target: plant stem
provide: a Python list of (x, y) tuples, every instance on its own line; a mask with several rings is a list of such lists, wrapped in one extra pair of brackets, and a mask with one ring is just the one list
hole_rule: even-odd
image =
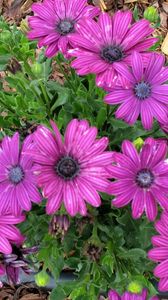
[(76, 90), (72, 83), (70, 81), (68, 76), (64, 70), (58, 58), (59, 57), (56, 57), (56, 61), (59, 66), (60, 69), (65, 78), (70, 89), (72, 89), (75, 94), (76, 94)]

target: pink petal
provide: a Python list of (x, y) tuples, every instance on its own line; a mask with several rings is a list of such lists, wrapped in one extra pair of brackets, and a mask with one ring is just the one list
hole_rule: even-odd
[(64, 37), (60, 37), (58, 41), (58, 47), (59, 51), (63, 53), (64, 54), (66, 54), (68, 50), (68, 40), (67, 36), (62, 36)]
[(62, 142), (62, 138), (58, 128), (56, 124), (51, 120), (50, 119), (50, 123), (54, 131), (54, 133), (56, 137), (56, 142), (58, 146), (59, 150), (63, 150), (64, 147)]
[(112, 19), (108, 13), (101, 13), (98, 20), (98, 24), (101, 28), (103, 34), (103, 38), (104, 42), (108, 44), (112, 44), (113, 38), (113, 34)]
[(105, 96), (104, 101), (104, 102), (108, 104), (113, 105), (119, 104), (124, 102), (126, 98), (132, 96), (132, 92), (130, 90), (122, 89), (114, 89), (114, 90), (109, 93), (109, 94)]
[(160, 71), (164, 64), (165, 59), (163, 55), (156, 53), (152, 53), (151, 56), (150, 60), (148, 62), (147, 68), (146, 68), (144, 76), (145, 80), (149, 82), (152, 80), (156, 73), (156, 76)]
[(153, 154), (153, 148), (148, 144), (144, 144), (140, 152), (141, 166), (142, 169), (147, 167), (148, 166), (149, 166), (150, 161)]
[(116, 166), (110, 166), (109, 165), (108, 170), (111, 176), (111, 178), (121, 179), (125, 179), (125, 178), (133, 180), (135, 176), (134, 172), (130, 170), (120, 167)]
[(20, 205), (22, 208), (23, 209), (27, 211), (30, 211), (31, 209), (31, 205), (32, 207), (31, 203), (28, 193), (24, 186), (22, 182), (20, 182), (16, 187), (16, 196), (18, 200)]
[(126, 34), (129, 30), (130, 25), (132, 20), (132, 13), (129, 11), (121, 12), (123, 11), (119, 11), (115, 13), (113, 17), (113, 41), (115, 41), (117, 43), (121, 43), (122, 39), (123, 41)]
[(168, 277), (168, 259), (162, 262), (155, 268), (154, 273), (155, 276), (161, 278)]
[(126, 193), (122, 194), (118, 196), (112, 201), (112, 205), (118, 208), (125, 206), (130, 203), (133, 198), (135, 193), (137, 189), (137, 187), (131, 187), (133, 188)]
[(133, 185), (134, 187), (134, 182), (130, 180), (126, 179), (122, 179), (124, 180), (120, 180), (109, 183), (108, 189), (108, 193), (112, 195), (116, 195), (125, 193), (129, 192), (132, 188)]
[(137, 52), (134, 52), (132, 55), (132, 67), (134, 76), (138, 82), (139, 81), (142, 80), (143, 72), (143, 63), (141, 55)]
[(47, 48), (45, 52), (45, 55), (49, 58), (50, 58), (56, 55), (58, 51), (58, 47), (57, 43), (53, 43), (51, 44), (47, 47)]
[(155, 248), (150, 250), (148, 253), (148, 255), (149, 259), (150, 259), (156, 262), (160, 262), (164, 260), (167, 260), (168, 258), (168, 247), (158, 247), (160, 248)]
[(63, 199), (64, 197), (64, 204), (67, 211), (72, 217), (76, 215), (78, 212), (78, 192), (76, 188), (75, 188), (73, 184), (67, 182), (67, 183), (64, 184)]
[(46, 36), (46, 37), (42, 39), (40, 46), (46, 46), (53, 43), (56, 43), (57, 41), (60, 37), (60, 35), (56, 32), (52, 32), (54, 33), (51, 33), (47, 35)]
[(164, 278), (161, 278), (159, 282), (158, 289), (159, 287), (159, 291), (167, 292), (168, 290), (168, 277)]
[(164, 67), (166, 68), (162, 68), (160, 72), (153, 77), (155, 78), (151, 79), (151, 83), (155, 85), (161, 84), (167, 81), (168, 81), (168, 67)]
[(87, 202), (93, 206), (96, 207), (100, 206), (101, 202), (100, 196), (99, 195), (94, 187), (89, 183), (82, 178), (81, 177), (78, 184), (78, 188), (80, 193), (80, 197), (81, 197), (87, 201), (85, 202)]
[(160, 220), (155, 223), (155, 228), (157, 231), (158, 232), (162, 235), (166, 236), (167, 238), (168, 236), (168, 231), (165, 227), (163, 223), (164, 222), (161, 222)]
[(8, 240), (7, 239), (0, 236), (0, 252), (5, 253), (3, 254), (8, 254), (12, 253), (12, 248)]
[(155, 186), (156, 187), (152, 187), (151, 191), (155, 199), (157, 199), (158, 202), (161, 206), (163, 208), (167, 210), (168, 210), (168, 197), (162, 192), (161, 188), (159, 188)]
[(141, 104), (141, 119), (143, 127), (147, 130), (150, 130), (152, 128), (153, 122), (153, 113), (151, 109), (151, 105), (150, 105), (149, 101), (142, 101)]
[(25, 216), (23, 215), (16, 216), (10, 215), (0, 215), (0, 226), (2, 225), (9, 224), (7, 225), (12, 224), (17, 224), (23, 222), (25, 220)]
[(168, 107), (165, 105), (159, 102), (152, 98), (151, 101), (151, 110), (153, 113), (153, 115), (158, 121), (162, 123), (166, 123), (168, 119)]
[(113, 65), (114, 69), (120, 74), (132, 83), (134, 84), (135, 83), (135, 79), (131, 72), (129, 70), (127, 65), (126, 65), (122, 62), (123, 63), (118, 62), (114, 62)]
[(64, 140), (65, 142), (65, 146), (68, 154), (71, 149), (72, 148), (75, 135), (76, 132), (79, 125), (79, 123), (77, 119), (74, 119), (70, 121), (66, 129), (65, 134)]
[(110, 292), (109, 290), (108, 296), (108, 300), (120, 300), (120, 297), (116, 291), (111, 290)]
[(46, 209), (47, 214), (53, 214), (58, 211), (60, 207), (63, 200), (63, 186), (60, 181), (60, 183), (57, 186), (57, 193), (53, 193), (53, 195), (49, 198), (47, 202)]
[(137, 165), (139, 165), (140, 160), (139, 157), (138, 153), (135, 147), (129, 140), (125, 140), (122, 144), (122, 152), (127, 156)]
[(66, 10), (65, 1), (63, 0), (53, 0), (54, 7), (57, 14), (60, 19), (64, 19), (66, 16)]
[(146, 190), (145, 205), (145, 209), (147, 217), (149, 221), (154, 221), (157, 215), (157, 205), (155, 199), (151, 193), (147, 191)]
[(132, 210), (132, 217), (135, 219), (137, 219), (141, 217), (144, 211), (145, 205), (145, 198), (144, 191), (139, 189), (137, 189), (137, 190), (132, 201), (132, 206), (131, 204)]
[(164, 247), (168, 247), (168, 237), (164, 236), (157, 235), (159, 236), (153, 236), (151, 242), (152, 240), (152, 244), (155, 246), (162, 247), (166, 246)]
[(128, 50), (134, 46), (139, 42), (141, 41), (153, 32), (153, 30), (154, 29), (150, 28), (150, 24), (149, 21), (143, 19), (133, 24), (127, 33), (127, 34), (124, 39), (121, 45), (122, 45), (125, 51)]

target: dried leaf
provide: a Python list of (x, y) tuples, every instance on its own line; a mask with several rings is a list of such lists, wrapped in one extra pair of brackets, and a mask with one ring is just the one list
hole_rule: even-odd
[(168, 2), (163, 2), (162, 5), (163, 9), (167, 14), (168, 12)]
[(124, 3), (125, 4), (127, 4), (137, 2), (137, 0), (125, 0)]
[(168, 32), (162, 44), (161, 49), (161, 50), (164, 54), (168, 55)]
[(167, 22), (168, 16), (165, 12), (161, 12), (160, 15), (160, 22), (161, 26), (168, 28), (167, 27)]

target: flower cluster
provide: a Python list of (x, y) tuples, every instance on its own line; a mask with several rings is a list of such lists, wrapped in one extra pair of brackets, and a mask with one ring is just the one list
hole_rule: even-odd
[[(129, 11), (118, 11), (111, 17), (108, 13), (100, 12), (93, 6), (87, 5), (86, 1), (66, 1), (67, 0), (60, 1), (46, 0), (40, 4), (33, 4), (32, 9), (36, 15), (29, 18), (29, 23), (31, 30), (28, 35), (30, 39), (39, 39), (39, 46), (47, 46), (46, 55), (50, 57), (61, 51), (65, 57), (76, 57), (71, 66), (76, 69), (77, 74), (84, 75), (92, 73), (96, 74), (96, 84), (109, 91), (109, 93), (105, 98), (105, 103), (112, 105), (121, 104), (116, 113), (116, 117), (122, 119), (130, 125), (134, 124), (140, 115), (143, 127), (147, 130), (152, 129), (153, 117), (161, 123), (163, 128), (168, 121), (168, 87), (165, 83), (168, 79), (168, 67), (164, 67), (164, 56), (147, 51), (158, 40), (151, 36), (153, 30), (148, 20), (141, 20), (132, 24), (132, 13)], [(97, 19), (93, 18), (97, 15), (99, 15)]]

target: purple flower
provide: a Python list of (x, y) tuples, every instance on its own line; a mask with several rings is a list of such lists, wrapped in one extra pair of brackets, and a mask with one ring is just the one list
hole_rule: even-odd
[(116, 113), (116, 117), (125, 121), (130, 125), (134, 124), (140, 115), (143, 127), (147, 130), (151, 130), (153, 122), (153, 118), (157, 119), (160, 123), (168, 123), (168, 85), (164, 84), (168, 79), (168, 67), (164, 67), (164, 56), (160, 55), (156, 53), (152, 53), (145, 68), (142, 57), (138, 52), (134, 52), (132, 56), (132, 71), (129, 71), (126, 67), (122, 66), (120, 69), (122, 76), (126, 78), (128, 82), (123, 86), (111, 89), (110, 93), (105, 96), (105, 103), (112, 105), (121, 104)]
[(6, 273), (9, 283), (9, 284), (13, 284), (15, 285), (19, 283), (19, 274), (20, 270), (22, 270), (27, 274), (35, 273), (32, 267), (31, 266), (32, 262), (28, 258), (27, 260), (26, 255), (37, 253), (38, 249), (38, 247), (25, 248), (21, 248), (23, 247), (19, 245), (17, 246), (13, 245), (11, 254), (5, 254), (1, 257), (0, 262), (1, 260), (0, 270), (4, 271), (3, 272), (2, 274), (4, 274)]
[(86, 215), (86, 206), (85, 201), (95, 207), (101, 206), (101, 199), (97, 191), (106, 192), (109, 184), (108, 178), (110, 174), (106, 171), (106, 167), (111, 165), (112, 161), (112, 152), (104, 150), (108, 147), (108, 138), (105, 137), (98, 140), (96, 139), (97, 133), (97, 127), (89, 127), (87, 120), (81, 120), (73, 119), (68, 125), (65, 133), (64, 144), (62, 142), (61, 136), (55, 123), (51, 121), (51, 124), (54, 131), (54, 135), (50, 130), (43, 126), (40, 126), (34, 134), (34, 140), (36, 151), (33, 150), (32, 155), (37, 164), (35, 173), (38, 177), (38, 185), (42, 188), (44, 197), (48, 198), (47, 206), (46, 209), (48, 214), (52, 214), (58, 210), (63, 202), (68, 213), (73, 216), (79, 213), (82, 215)]
[[(70, 36), (70, 40), (73, 45), (74, 49), (68, 50), (71, 56), (77, 57), (72, 63), (72, 67), (74, 67), (79, 75), (85, 75), (91, 73), (96, 74), (96, 84), (103, 87), (106, 86), (110, 87), (114, 86), (120, 82), (121, 78), (120, 74), (123, 66), (131, 65), (131, 55), (133, 51), (144, 52), (158, 40), (155, 38), (147, 38), (153, 31), (148, 20), (141, 20), (131, 25), (132, 19), (132, 13), (129, 11), (124, 12), (118, 11), (112, 17), (107, 13), (101, 13), (98, 20), (98, 23), (93, 20), (81, 20), (77, 26), (78, 33)], [(142, 56), (145, 62), (150, 57), (150, 53), (143, 53)]]
[[(147, 290), (145, 289), (144, 288), (141, 294), (137, 294), (128, 292), (123, 292), (125, 293), (121, 296), (115, 291), (113, 290), (109, 291), (108, 296), (108, 300), (147, 300)], [(154, 296), (149, 299), (151, 300), (158, 300), (160, 299), (156, 296)]]
[(112, 203), (116, 207), (123, 207), (132, 201), (132, 215), (134, 219), (140, 218), (145, 210), (148, 220), (153, 221), (157, 215), (157, 201), (161, 207), (168, 210), (168, 182), (167, 178), (168, 174), (168, 162), (165, 160), (167, 152), (167, 145), (163, 141), (160, 143), (149, 137), (145, 142), (139, 154), (134, 145), (130, 141), (126, 140), (122, 143), (122, 153), (114, 153), (113, 160), (114, 158), (114, 165), (108, 168), (112, 178), (118, 179), (115, 181), (110, 183), (108, 192), (116, 196)]
[(95, 16), (99, 13), (99, 9), (93, 6), (87, 4), (87, 0), (44, 0), (43, 3), (32, 4), (32, 9), (36, 16), (29, 17), (29, 25), (32, 30), (29, 32), (28, 36), (31, 40), (35, 39), (39, 39), (39, 47), (47, 46), (46, 56), (51, 57), (57, 54), (58, 51), (61, 51), (67, 57), (67, 51), (70, 46), (69, 34), (73, 35), (76, 31), (76, 27), (80, 19), (84, 17), (88, 17), (91, 18)]
[[(12, 252), (12, 248), (11, 243), (15, 243), (18, 244), (24, 241), (22, 240), (24, 239), (19, 230), (13, 225), (16, 224), (23, 222), (25, 218), (23, 215), (21, 216), (16, 217), (12, 215), (6, 214), (8, 215), (3, 214), (5, 215), (0, 215), (0, 252), (4, 253), (5, 254), (9, 254)], [(3, 270), (3, 269), (0, 265), (0, 275)]]
[(159, 284), (159, 290), (162, 291), (168, 291), (168, 214), (167, 212), (163, 212), (161, 216), (161, 219), (155, 223), (155, 228), (159, 234), (160, 235), (154, 236), (152, 238), (152, 243), (154, 247), (154, 248), (149, 251), (148, 254), (149, 259), (150, 259), (160, 264), (154, 269), (154, 275), (160, 279)]
[(23, 153), (27, 150), (32, 147), (32, 136), (30, 135), (24, 142), (21, 149), (19, 149), (19, 134), (15, 133), (13, 137), (11, 138), (7, 136), (3, 139), (0, 150), (0, 204), (0, 213), (5, 211), (12, 212), (12, 214), (19, 215), (23, 209), (24, 210), (29, 211), (31, 208), (31, 201), (37, 203), (41, 202), (41, 197), (37, 189), (36, 184), (36, 177), (33, 173), (33, 162), (30, 156)]

